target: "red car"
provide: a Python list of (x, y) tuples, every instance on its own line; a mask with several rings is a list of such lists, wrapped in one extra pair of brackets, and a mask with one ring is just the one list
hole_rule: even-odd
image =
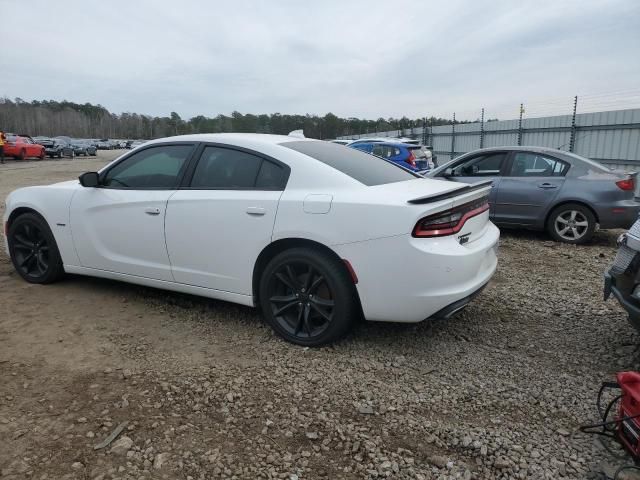
[(13, 134), (6, 134), (6, 139), (4, 147), (4, 153), (5, 157), (13, 157), (17, 159), (23, 160), (29, 157), (36, 157), (42, 160), (45, 156), (45, 150), (44, 146), (37, 144), (28, 136), (20, 136)]

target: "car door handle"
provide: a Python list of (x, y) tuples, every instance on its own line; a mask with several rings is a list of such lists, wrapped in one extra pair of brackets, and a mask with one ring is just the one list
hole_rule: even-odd
[(266, 211), (264, 208), (260, 207), (249, 207), (246, 209), (246, 213), (250, 215), (260, 216), (265, 215)]
[(158, 208), (146, 208), (145, 211), (146, 214), (155, 216), (160, 214), (160, 209)]
[(546, 182), (544, 183), (538, 184), (538, 187), (544, 189), (551, 189), (559, 187), (557, 185)]

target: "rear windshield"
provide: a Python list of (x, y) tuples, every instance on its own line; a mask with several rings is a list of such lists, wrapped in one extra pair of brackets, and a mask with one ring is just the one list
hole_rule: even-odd
[(318, 141), (295, 141), (280, 144), (283, 146), (311, 157), (334, 168), (367, 186), (373, 186), (409, 180), (420, 177), (398, 166), (391, 162), (360, 151), (352, 148), (328, 142)]
[(425, 152), (423, 148), (419, 146), (415, 147), (408, 147), (409, 149), (413, 154), (416, 159), (422, 159), (427, 157)]
[(606, 166), (594, 160), (575, 154), (575, 153), (563, 151), (562, 153), (567, 156), (580, 160), (590, 165), (595, 168), (599, 169), (602, 171), (610, 172), (611, 170)]

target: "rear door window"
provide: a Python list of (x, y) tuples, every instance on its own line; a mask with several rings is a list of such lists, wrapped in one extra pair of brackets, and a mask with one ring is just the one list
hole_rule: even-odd
[(555, 177), (564, 176), (567, 172), (569, 168), (569, 164), (555, 158), (531, 152), (517, 152), (514, 154), (509, 176), (515, 177)]
[(311, 157), (335, 169), (365, 185), (372, 186), (404, 181), (422, 177), (402, 168), (391, 162), (371, 156), (352, 148), (345, 148), (329, 142), (315, 141), (293, 141), (280, 144), (280, 145)]
[(191, 181), (190, 188), (195, 189), (215, 189), (238, 190), (248, 189), (271, 190), (282, 190), (286, 182), (287, 172), (284, 167), (254, 154), (236, 149), (213, 146), (206, 146), (203, 151), (197, 164)]

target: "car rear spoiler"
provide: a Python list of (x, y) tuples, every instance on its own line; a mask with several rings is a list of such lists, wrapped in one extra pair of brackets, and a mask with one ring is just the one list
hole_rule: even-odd
[(463, 185), (459, 188), (445, 193), (429, 195), (410, 200), (407, 203), (414, 204), (424, 204), (431, 203), (455, 197), (463, 193), (467, 193), (489, 187), (492, 185), (491, 179), (470, 185)]

